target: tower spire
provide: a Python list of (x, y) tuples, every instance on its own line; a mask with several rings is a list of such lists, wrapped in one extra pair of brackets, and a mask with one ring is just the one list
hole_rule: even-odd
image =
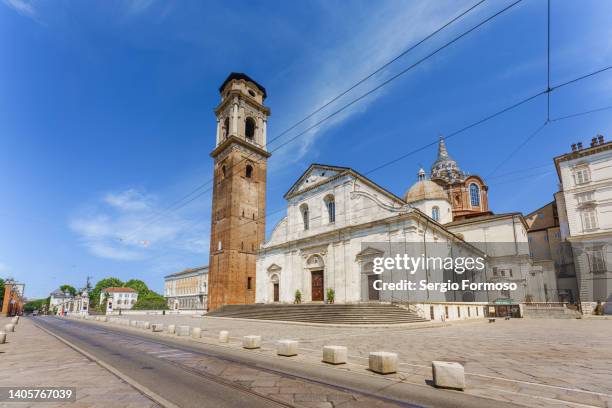
[(440, 134), (439, 138), (438, 155), (437, 160), (448, 160), (451, 158), (450, 157), (447, 150), (444, 137)]

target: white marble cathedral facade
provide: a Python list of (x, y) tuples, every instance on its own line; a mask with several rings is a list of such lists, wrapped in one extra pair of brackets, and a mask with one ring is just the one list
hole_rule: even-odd
[[(327, 289), (335, 291), (335, 302), (393, 301), (398, 302), (479, 302), (486, 304), (505, 299), (507, 304), (517, 304), (529, 297), (533, 300), (544, 299), (537, 286), (537, 271), (531, 264), (527, 242), (527, 225), (520, 213), (495, 215), (488, 211), (454, 221), (450, 193), (439, 184), (427, 179), (423, 170), (419, 171), (418, 180), (401, 199), (351, 168), (312, 164), (286, 194), (287, 214), (275, 227), (257, 255), (256, 303), (294, 303), (296, 289), (301, 292), (303, 302), (325, 301)], [(403, 246), (415, 252), (444, 255), (451, 247), (467, 256), (487, 258), (487, 267), (483, 272), (460, 275), (439, 269), (420, 271), (410, 278), (405, 271), (385, 272), (380, 276), (372, 273), (372, 258), (390, 255), (388, 248)], [(467, 279), (477, 282), (515, 282), (519, 288), (512, 293), (492, 292), (454, 292), (393, 290), (373, 291), (372, 284), (377, 278), (385, 282), (395, 282), (405, 279), (417, 281), (424, 279), (430, 282)], [(442, 140), (438, 156), (453, 162)], [(472, 203), (480, 205), (480, 197), (472, 197)], [(486, 194), (479, 189), (473, 189), (478, 194)]]

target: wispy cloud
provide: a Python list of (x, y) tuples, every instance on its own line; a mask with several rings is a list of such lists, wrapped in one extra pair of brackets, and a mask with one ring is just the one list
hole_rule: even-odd
[(153, 4), (156, 0), (127, 0), (126, 3), (128, 13), (133, 14), (140, 14), (148, 10)]
[(71, 230), (77, 234), (82, 243), (92, 255), (102, 258), (125, 261), (144, 260), (171, 252), (184, 252), (202, 254), (208, 253), (208, 233), (204, 228), (208, 225), (184, 214), (180, 215), (174, 212), (164, 213), (155, 196), (141, 192), (135, 189), (128, 189), (123, 191), (106, 193), (101, 199), (72, 219), (69, 224)]
[(36, 16), (36, 11), (33, 2), (28, 0), (3, 0), (4, 4), (18, 12), (20, 14), (32, 18)]
[[(320, 47), (313, 47), (314, 51), (305, 57), (310, 61), (308, 65), (316, 67), (311, 74), (301, 75), (303, 86), (296, 87), (296, 99), (302, 102), (299, 108), (302, 112), (297, 117), (308, 113), (321, 106), (431, 32), (438, 28), (461, 10), (465, 9), (464, 3), (426, 2), (412, 3), (408, 6), (404, 3), (390, 2), (382, 5), (378, 3), (368, 18), (358, 19), (359, 25), (348, 30), (348, 34)], [(279, 167), (300, 160), (311, 150), (317, 139), (329, 129), (339, 125), (356, 115), (367, 111), (388, 89), (384, 88), (371, 94), (365, 99), (353, 105), (315, 129), (301, 136), (296, 143), (297, 148), (279, 150), (275, 162)], [(331, 105), (304, 124), (301, 129), (311, 126), (351, 100), (369, 90), (389, 76), (416, 59), (411, 55), (398, 64), (381, 72)], [(349, 21), (354, 20), (344, 15), (338, 17), (337, 21)], [(288, 139), (289, 134), (278, 142)], [(301, 131), (297, 128), (291, 135)], [(417, 49), (417, 55), (422, 51)]]

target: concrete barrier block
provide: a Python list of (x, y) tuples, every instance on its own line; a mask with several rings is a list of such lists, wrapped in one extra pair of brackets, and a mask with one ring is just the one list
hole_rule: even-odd
[(133, 327), (137, 327), (137, 325), (138, 321), (134, 320), (129, 320), (129, 326)]
[(347, 361), (347, 347), (341, 346), (329, 345), (331, 346), (323, 346), (323, 362), (334, 364), (345, 364)]
[(6, 338), (7, 336), (6, 332), (0, 332), (0, 344), (4, 344), (6, 342)]
[(107, 320), (109, 319), (105, 316), (101, 316), (103, 317), (100, 317), (100, 321), (105, 322), (109, 321)]
[(432, 370), (434, 386), (438, 387), (464, 390), (465, 386), (465, 378), (464, 367), (458, 362), (432, 361)]
[(17, 323), (18, 325), (19, 318), (20, 317), (16, 316), (11, 319), (11, 323), (16, 325)]
[(194, 327), (192, 330), (191, 334), (193, 338), (201, 338), (202, 336), (202, 329), (198, 327)]
[(148, 321), (144, 321), (143, 323), (143, 327), (144, 329), (149, 330), (151, 326), (151, 323)]
[(155, 323), (151, 325), (151, 328), (152, 332), (162, 332), (164, 328), (164, 326), (163, 324)]
[(294, 340), (279, 340), (277, 343), (277, 355), (284, 356), (294, 356), (298, 354), (298, 346), (299, 342)]
[(388, 374), (397, 372), (398, 362), (398, 355), (395, 353), (381, 351), (377, 352), (369, 352), (369, 367), (371, 371), (381, 374)]
[(243, 348), (250, 349), (256, 349), (261, 347), (261, 336), (252, 335), (248, 335), (243, 337), (243, 341), (242, 342)]
[(5, 331), (6, 332), (14, 332), (15, 330), (15, 325), (11, 323), (7, 324), (6, 323), (4, 327)]
[(175, 334), (176, 331), (175, 326), (176, 325), (168, 325), (167, 328), (167, 333), (174, 334)]
[(184, 325), (180, 325), (176, 327), (176, 335), (179, 336), (189, 336), (190, 334), (190, 326)]
[(219, 332), (219, 342), (224, 343), (228, 343), (229, 341), (229, 332), (224, 330)]

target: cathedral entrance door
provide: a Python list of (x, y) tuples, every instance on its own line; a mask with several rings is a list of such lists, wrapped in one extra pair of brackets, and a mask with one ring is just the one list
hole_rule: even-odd
[(273, 289), (274, 291), (274, 295), (273, 293), (274, 298), (274, 302), (279, 302), (279, 283), (274, 283)]
[(311, 271), (311, 277), (312, 301), (324, 301), (324, 278), (323, 271), (321, 270), (319, 271)]
[(373, 285), (375, 281), (379, 279), (379, 275), (368, 275), (368, 300), (376, 300), (376, 301), (380, 300), (380, 293), (379, 291), (375, 289)]

